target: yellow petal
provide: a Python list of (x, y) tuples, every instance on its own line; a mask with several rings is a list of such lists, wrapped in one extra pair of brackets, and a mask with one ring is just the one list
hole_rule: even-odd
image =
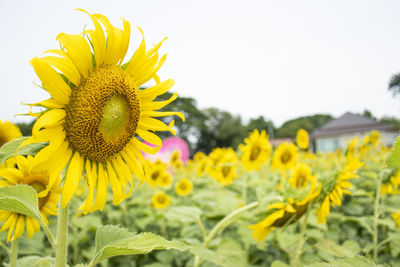
[(36, 57), (30, 61), (36, 73), (41, 81), (43, 86), (50, 94), (54, 98), (61, 103), (65, 105), (69, 102), (69, 97), (71, 93), (71, 89), (65, 82), (59, 74), (46, 62)]
[(88, 43), (85, 38), (79, 35), (75, 35), (60, 33), (57, 38), (57, 39), (67, 52), (68, 55), (78, 70), (81, 75), (85, 78), (89, 75), (93, 68), (92, 61), (92, 55), (90, 47)]
[(67, 206), (75, 192), (77, 188), (82, 174), (83, 168), (83, 162), (84, 160), (78, 152), (75, 152), (70, 162), (66, 176), (65, 182), (62, 188), (62, 193), (61, 204), (64, 209)]

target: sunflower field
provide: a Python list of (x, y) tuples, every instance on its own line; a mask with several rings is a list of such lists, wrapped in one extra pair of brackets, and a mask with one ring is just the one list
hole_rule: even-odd
[[(29, 104), (28, 115), (37, 118), (30, 136), (22, 137), (18, 127), (7, 121), (0, 121), (0, 266), (77, 266), (133, 266), (153, 267), (174, 266), (254, 266), (400, 266), (400, 168), (400, 149), (396, 143), (393, 149), (382, 145), (379, 131), (372, 131), (360, 139), (354, 138), (346, 149), (328, 153), (314, 153), (310, 148), (309, 134), (303, 129), (298, 130), (296, 140), (272, 146), (266, 131), (252, 130), (238, 147), (216, 147), (209, 153), (196, 152), (192, 157), (187, 144), (175, 131), (173, 115), (184, 122), (186, 116), (178, 110), (168, 111), (168, 104), (178, 98), (176, 93), (163, 100), (159, 98), (170, 90), (174, 83), (173, 79), (161, 80), (157, 73), (167, 58), (158, 52), (164, 40), (150, 47), (146, 43), (141, 28), (142, 41), (132, 56), (126, 58), (131, 32), (130, 23), (122, 18), (123, 29), (113, 26), (105, 16), (80, 10), (93, 23), (80, 34), (59, 34), (57, 38), (61, 48), (48, 50), (43, 56), (33, 58), (30, 62), (41, 83), (39, 87), (48, 92), (49, 98), (38, 103)], [(178, 136), (161, 139), (157, 132), (169, 132)], [(159, 117), (169, 117), (169, 122), (161, 121)], [(151, 80), (154, 86), (143, 86)]]

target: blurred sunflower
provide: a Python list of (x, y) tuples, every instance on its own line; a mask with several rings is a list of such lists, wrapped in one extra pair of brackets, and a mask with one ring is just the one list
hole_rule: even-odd
[(202, 177), (204, 174), (206, 170), (207, 164), (207, 158), (204, 159), (198, 162), (196, 170), (197, 177)]
[(185, 196), (191, 193), (193, 189), (193, 185), (191, 181), (187, 178), (183, 178), (185, 179), (181, 179), (175, 186), (175, 190), (177, 194), (181, 196)]
[(309, 136), (306, 130), (303, 129), (299, 129), (297, 132), (296, 138), (296, 142), (299, 147), (303, 150), (306, 150), (309, 146)]
[(167, 169), (167, 165), (164, 163), (160, 161), (153, 162), (155, 163), (148, 162), (148, 171), (147, 171), (145, 176), (145, 180), (151, 187), (155, 187), (160, 184), (162, 184), (162, 183), (161, 179), (165, 176), (164, 175), (168, 174)]
[(289, 179), (289, 184), (294, 188), (302, 188), (307, 186), (309, 182), (315, 182), (316, 180), (316, 176), (314, 176), (313, 177), (311, 167), (304, 163), (299, 163), (293, 170)]
[[(6, 164), (8, 167), (0, 169), (0, 187), (17, 185), (18, 184), (25, 184), (34, 188), (37, 191), (39, 210), (46, 224), (48, 224), (47, 215), (57, 215), (57, 204), (59, 200), (59, 196), (56, 192), (58, 185), (58, 181), (57, 174), (51, 173), (50, 166), (46, 169), (41, 165), (36, 164), (32, 156), (25, 157), (21, 156), (16, 156), (8, 161), (10, 163), (11, 160), (13, 164)], [(0, 232), (8, 229), (7, 242), (12, 241), (20, 237), (26, 229), (28, 237), (32, 238), (34, 233), (40, 231), (40, 225), (36, 220), (28, 216), (3, 210), (0, 210), (0, 221), (3, 222)], [(47, 189), (51, 175), (55, 181), (49, 192)]]
[(170, 197), (166, 194), (162, 192), (157, 192), (159, 193), (154, 194), (152, 198), (152, 205), (157, 209), (163, 209), (169, 206), (170, 204)]
[(346, 158), (347, 159), (349, 160), (355, 157), (357, 151), (357, 147), (359, 140), (359, 138), (358, 137), (354, 137), (349, 143), (347, 147), (345, 152)]
[(347, 189), (353, 188), (349, 180), (350, 179), (360, 177), (356, 173), (359, 168), (364, 164), (360, 162), (358, 158), (353, 158), (350, 162), (346, 164), (345, 168), (335, 177), (333, 181), (331, 181), (327, 184), (328, 188), (324, 191), (325, 195), (322, 202), (320, 206), (317, 210), (317, 217), (318, 223), (326, 223), (326, 218), (329, 214), (330, 210), (330, 205), (332, 202), (332, 206), (341, 206), (341, 199), (343, 194), (347, 194), (351, 195), (351, 191), (350, 193)]
[(232, 183), (232, 182), (237, 176), (237, 171), (236, 171), (238, 159), (236, 152), (231, 148), (222, 148), (220, 154), (221, 152), (221, 154), (217, 163), (214, 167), (212, 172), (210, 173), (214, 179), (216, 179), (222, 186), (226, 186)]
[(400, 183), (400, 170), (395, 170), (397, 171), (393, 171), (383, 179), (380, 190), (382, 195), (390, 194), (394, 194), (398, 193), (398, 187)]
[(204, 160), (205, 158), (206, 160), (207, 155), (204, 153), (200, 151), (199, 151), (195, 153), (193, 158), (195, 162), (199, 162)]
[[(181, 112), (162, 112), (158, 111), (177, 98), (176, 92), (167, 100), (157, 102), (153, 100), (168, 91), (175, 83), (171, 79), (161, 82), (156, 73), (167, 59), (165, 54), (160, 60), (158, 51), (163, 41), (147, 50), (144, 37), (139, 47), (128, 62), (122, 65), (129, 45), (130, 37), (130, 24), (123, 19), (123, 29), (115, 28), (104, 15), (98, 14), (89, 15), (94, 25), (94, 29), (87, 29), (81, 35), (59, 34), (57, 38), (62, 48), (45, 52), (52, 55), (32, 59), (31, 63), (42, 84), (43, 88), (49, 92), (51, 98), (32, 105), (47, 108), (39, 116), (33, 128), (33, 136), (30, 142), (49, 141), (49, 145), (37, 154), (35, 161), (51, 166), (60, 172), (66, 167), (65, 173), (66, 177), (62, 185), (62, 207), (66, 207), (77, 189), (82, 172), (86, 171), (89, 188), (88, 196), (82, 205), (83, 213), (96, 210), (102, 210), (106, 202), (107, 186), (111, 184), (113, 195), (113, 205), (118, 204), (131, 195), (133, 188), (132, 173), (140, 179), (144, 178), (143, 156), (141, 152), (155, 154), (163, 142), (154, 132), (159, 131), (169, 131), (173, 133), (174, 120), (168, 125), (154, 118), (175, 115), (185, 119)], [(141, 85), (152, 79), (156, 82), (155, 86), (145, 89), (140, 89)], [(139, 141), (138, 137), (154, 145), (153, 147)], [(49, 187), (55, 182), (50, 180)]]
[(268, 206), (269, 215), (265, 219), (258, 223), (253, 225), (249, 225), (249, 229), (253, 230), (252, 237), (257, 241), (263, 241), (271, 231), (277, 227), (281, 227), (288, 224), (292, 224), (297, 221), (305, 214), (307, 210), (311, 208), (310, 202), (316, 198), (320, 194), (321, 188), (321, 184), (318, 184), (314, 181), (309, 188), (307, 195), (303, 198), (297, 201), (290, 197), (284, 202), (280, 202), (274, 203)]
[(164, 172), (160, 177), (158, 182), (160, 186), (164, 188), (168, 188), (172, 183), (172, 179), (173, 181), (171, 174), (167, 172)]
[(11, 141), (16, 138), (21, 137), (22, 135), (19, 128), (15, 125), (8, 121), (1, 121), (0, 119), (0, 146), (1, 146), (6, 143)]
[(272, 150), (272, 146), (269, 142), (269, 137), (264, 130), (260, 133), (256, 128), (249, 136), (248, 138), (245, 138), (245, 144), (240, 144), (238, 148), (242, 151), (241, 160), (245, 170), (251, 171), (252, 170), (259, 170), (262, 165), (263, 164), (267, 163), (269, 157)]
[(392, 217), (394, 220), (398, 228), (399, 226), (400, 228), (400, 212), (396, 213), (392, 213)]
[(279, 147), (275, 150), (272, 161), (272, 166), (278, 169), (282, 170), (286, 170), (292, 168), (297, 162), (298, 150), (296, 146), (292, 143), (283, 143), (278, 146)]

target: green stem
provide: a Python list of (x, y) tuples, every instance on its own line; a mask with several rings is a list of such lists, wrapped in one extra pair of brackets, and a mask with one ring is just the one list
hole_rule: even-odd
[(197, 224), (198, 224), (200, 229), (201, 229), (203, 237), (203, 241), (204, 241), (207, 235), (206, 229), (205, 228), (200, 218), (196, 220)]
[(246, 205), (247, 203), (247, 183), (248, 179), (247, 175), (244, 175), (243, 178), (242, 196), (243, 205)]
[(61, 204), (60, 204), (58, 216), (57, 233), (56, 254), (56, 267), (66, 267), (67, 258), (68, 238), (68, 205), (66, 208), (62, 208)]
[[(260, 204), (257, 202), (253, 202), (243, 207), (236, 210), (229, 214), (216, 224), (215, 226), (207, 236), (204, 240), (203, 245), (206, 249), (211, 240), (220, 232), (222, 231), (228, 226), (232, 223), (233, 223), (236, 218), (243, 213), (249, 210), (258, 206)], [(195, 256), (194, 263), (194, 267), (196, 267), (200, 266), (201, 262), (201, 260), (199, 256)]]
[(45, 224), (43, 220), (41, 221), (39, 221), (39, 223), (41, 226), (48, 240), (53, 248), (55, 248), (55, 238), (54, 236), (46, 224)]
[(308, 205), (306, 214), (301, 227), (301, 233), (300, 231), (299, 241), (297, 247), (293, 264), (294, 267), (297, 267), (299, 262), (300, 256), (302, 252), (302, 248), (304, 243), (304, 238), (308, 222), (308, 216), (309, 216), (312, 205), (312, 203), (311, 201)]
[(1, 247), (5, 250), (8, 255), (12, 254), (11, 253), (10, 249), (2, 242), (0, 240), (0, 247)]
[(379, 246), (378, 241), (378, 231), (379, 211), (380, 195), (381, 197), (380, 190), (381, 184), (383, 175), (379, 175), (379, 177), (377, 183), (376, 194), (374, 206), (374, 210), (373, 233), (373, 254), (375, 263), (378, 263), (378, 250)]
[(18, 239), (14, 239), (16, 240), (12, 241), (11, 247), (10, 262), (10, 267), (16, 267), (17, 260), (18, 254)]

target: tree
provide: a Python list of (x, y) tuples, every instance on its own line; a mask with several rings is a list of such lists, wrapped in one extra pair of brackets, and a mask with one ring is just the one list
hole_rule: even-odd
[(390, 92), (391, 90), (393, 94), (393, 96), (396, 96), (399, 92), (400, 94), (400, 73), (393, 75), (390, 80), (388, 88)]
[(257, 117), (259, 118), (254, 119), (250, 119), (250, 120), (246, 128), (247, 128), (247, 131), (250, 132), (255, 129), (257, 129), (261, 132), (263, 130), (265, 130), (271, 138), (274, 138), (276, 134), (275, 132), (276, 130), (272, 121), (268, 120), (267, 120), (262, 116)]
[(276, 131), (276, 135), (279, 139), (280, 138), (286, 137), (295, 138), (297, 132), (301, 127), (310, 133), (315, 129), (320, 127), (334, 118), (330, 115), (324, 114), (316, 114), (316, 115), (300, 117), (286, 122)]

